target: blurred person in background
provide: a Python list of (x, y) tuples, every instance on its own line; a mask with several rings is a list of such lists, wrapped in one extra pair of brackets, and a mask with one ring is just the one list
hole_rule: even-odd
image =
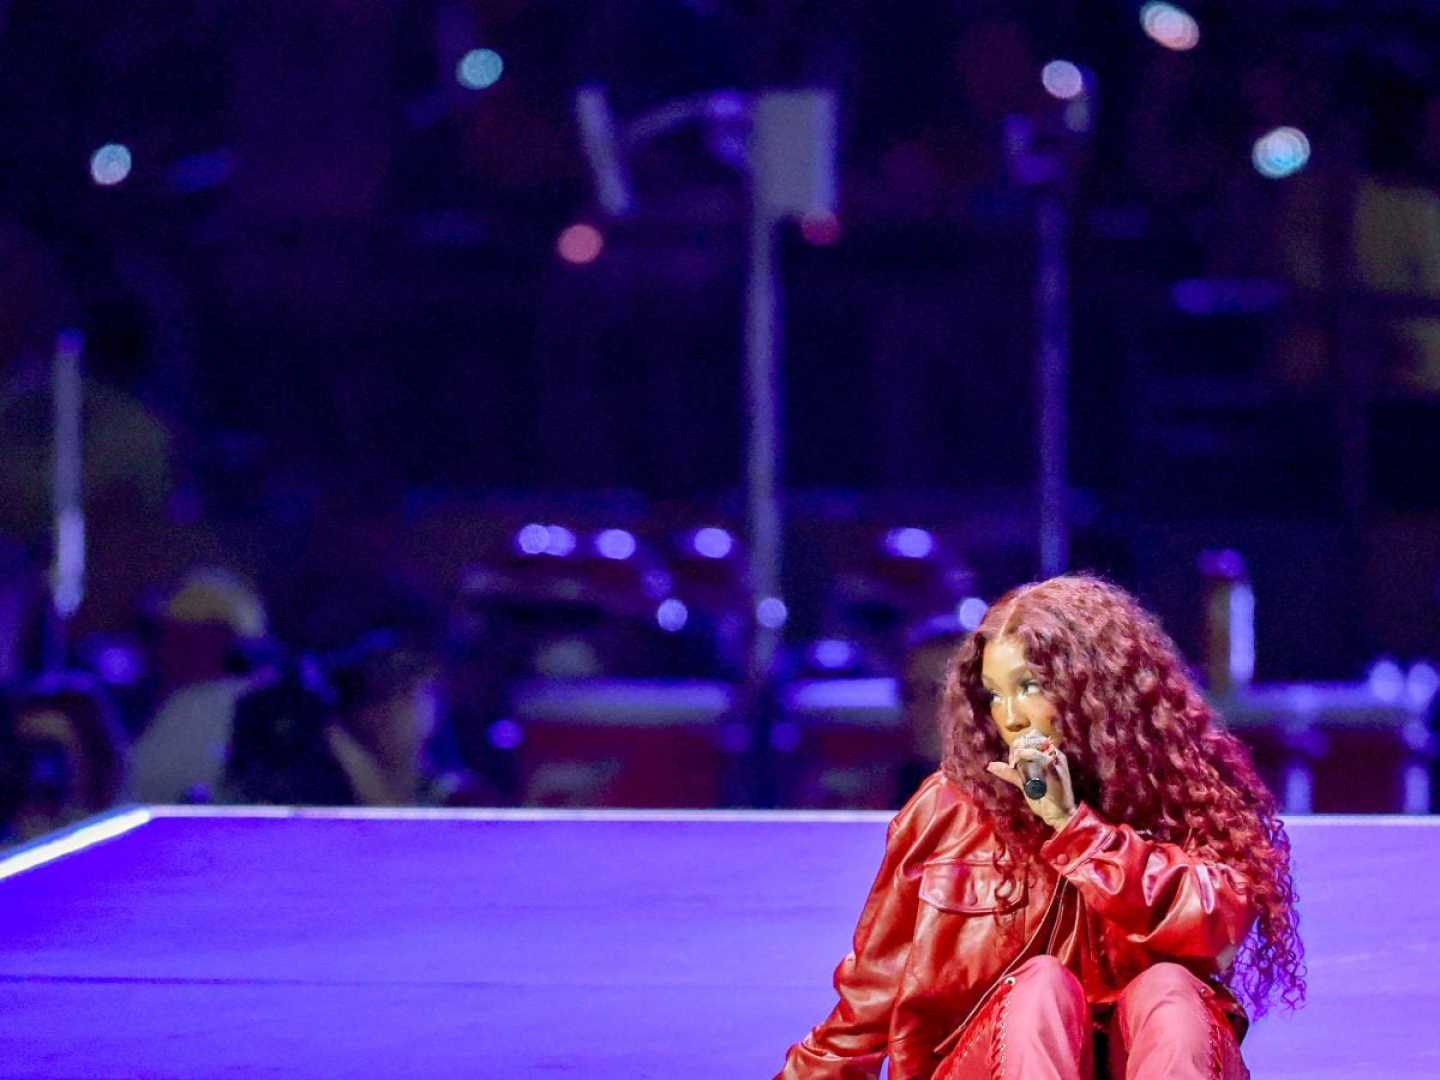
[(496, 801), (486, 785), (465, 773), (436, 771), (428, 750), (439, 726), (438, 664), (428, 651), (383, 630), (369, 635), (331, 661), (327, 679), (316, 665), (304, 663), (251, 689), (239, 700), (222, 792), (227, 801), (305, 805), (403, 806), (421, 804), (478, 805)]
[(911, 758), (900, 768), (896, 806), (907, 802), (927, 776), (934, 772), (942, 759), (942, 743), (940, 727), (940, 708), (948, 662), (967, 634), (953, 617), (943, 616), (924, 621), (909, 633), (897, 690), (905, 727), (910, 737)]
[[(1353, 214), (1352, 249), (1355, 273), (1363, 287), (1384, 296), (1440, 301), (1440, 76), (1417, 61), (1409, 71), (1396, 67), (1378, 73), (1369, 94), (1365, 152), (1367, 173), (1358, 188)], [(1389, 319), (1381, 334), (1381, 379), (1396, 391), (1431, 395), (1440, 393), (1440, 318), (1419, 314)]]
[(356, 801), (351, 784), (329, 745), (328, 732), (338, 721), (334, 694), (314, 665), (303, 662), (249, 689), (236, 703), (232, 738), (220, 797), (227, 802), (291, 805), (348, 805)]
[(364, 806), (403, 805), (436, 801), (426, 758), (427, 744), (436, 730), (438, 718), (437, 663), (430, 654), (384, 631), (366, 636), (331, 665), (330, 678), (335, 691), (336, 722), (327, 728), (327, 743), (349, 784), (355, 802)]
[(189, 572), (161, 604), (155, 632), (154, 663), (160, 707), (135, 744), (133, 759), (133, 794), (142, 801), (156, 803), (209, 802), (223, 773), (229, 747), (235, 703), (250, 685), (249, 662), (244, 650), (264, 639), (267, 613), (259, 594), (233, 574), (210, 567)]
[(0, 767), (0, 778), (6, 789), (0, 797), (8, 824), (9, 838), (23, 842), (112, 806), (124, 789), (125, 739), (101, 686), (86, 674), (60, 673), (43, 677), (15, 695), (9, 711), (11, 719), (0, 726), (9, 729), (0, 735), (0, 751), (7, 759)]

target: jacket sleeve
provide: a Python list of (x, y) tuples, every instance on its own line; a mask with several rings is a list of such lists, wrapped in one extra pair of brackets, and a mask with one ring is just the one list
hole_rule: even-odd
[(1041, 856), (1064, 878), (1074, 884), (1089, 908), (1124, 932), (1128, 940), (1156, 955), (1206, 963), (1224, 970), (1253, 924), (1255, 913), (1246, 879), (1233, 868), (1189, 852), (1176, 844), (1151, 841), (1129, 825), (1108, 823), (1083, 801), (1069, 822), (1052, 836), (1041, 849)]
[(786, 1064), (775, 1080), (858, 1080), (878, 1077), (886, 1052), (893, 1005), (909, 954), (918, 905), (919, 875), (905, 873), (906, 866), (913, 865), (918, 838), (929, 810), (926, 786), (890, 822), (882, 864), (866, 899), (854, 935), (852, 949), (836, 968), (833, 983), (840, 999), (826, 1019), (789, 1050)]

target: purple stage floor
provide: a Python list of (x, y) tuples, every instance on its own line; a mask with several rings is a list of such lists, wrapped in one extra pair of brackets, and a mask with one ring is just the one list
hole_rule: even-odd
[[(197, 812), (159, 808), (101, 821), (119, 836), (26, 869), (48, 852), (34, 848), (0, 860), (0, 1070), (3, 1077), (410, 1077), (761, 1078), (774, 1074), (786, 1048), (831, 1006), (830, 971), (844, 951), (883, 844), (885, 815), (670, 813)], [(1260, 1021), (1244, 1046), (1256, 1078), (1440, 1077), (1440, 826), (1436, 818), (1314, 818), (1291, 820), (1312, 1000), (1302, 1012)]]

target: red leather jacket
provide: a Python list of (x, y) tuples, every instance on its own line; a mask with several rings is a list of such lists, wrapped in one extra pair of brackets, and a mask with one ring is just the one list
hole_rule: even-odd
[(993, 862), (994, 834), (984, 814), (959, 786), (936, 771), (890, 822), (884, 859), (860, 916), (851, 953), (837, 966), (833, 980), (840, 1000), (827, 1018), (791, 1049), (780, 1077), (786, 1080), (852, 1080), (877, 1076), (887, 1054), (894, 1080), (927, 1080), (1003, 976), (1034, 954), (1050, 952), (1079, 977), (1098, 1022), (1130, 979), (1159, 959), (1180, 962), (1213, 985), (1240, 1038), (1248, 1022), (1241, 1006), (1217, 980), (1255, 920), (1245, 880), (1238, 872), (1172, 844), (1155, 842), (1132, 827), (1107, 822), (1086, 804), (1041, 847), (1039, 865), (1017, 888), (1007, 888)]

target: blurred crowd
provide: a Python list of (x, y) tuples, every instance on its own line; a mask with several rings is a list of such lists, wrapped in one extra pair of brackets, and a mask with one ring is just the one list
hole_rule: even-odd
[[(782, 685), (829, 678), (860, 686), (898, 673), (897, 700), (880, 700), (880, 715), (897, 706), (900, 720), (863, 735), (878, 749), (865, 790), (842, 790), (813, 770), (766, 794), (754, 787), (753, 714), (740, 693), (751, 630), (742, 545), (730, 529), (714, 525), (650, 537), (624, 529), (500, 523), (496, 543), (471, 542), (483, 557), (464, 568), (444, 610), (411, 594), (377, 607), (373, 594), (348, 611), (332, 592), (330, 618), (314, 625), (291, 621), (289, 630), (310, 649), (279, 639), (258, 588), (231, 570), (195, 567), (141, 596), (130, 616), (88, 631), (59, 620), (39, 583), (12, 566), (0, 652), (10, 683), (0, 708), (0, 820), (9, 841), (26, 839), (120, 802), (321, 805), (722, 805), (780, 798), (824, 805), (897, 805), (939, 759), (934, 713), (945, 656), (985, 606), (972, 593), (974, 577), (926, 529), (851, 530), (855, 548), (816, 554), (830, 563), (832, 588), (816, 607), (818, 637), (786, 650), (778, 672)], [(801, 730), (776, 714), (772, 744), (790, 753), (800, 748)], [(615, 776), (627, 740), (650, 764)], [(300, 602), (327, 603), (320, 587)], [(802, 767), (835, 765), (822, 753)], [(346, 578), (343, 587), (363, 591), (366, 583)]]

